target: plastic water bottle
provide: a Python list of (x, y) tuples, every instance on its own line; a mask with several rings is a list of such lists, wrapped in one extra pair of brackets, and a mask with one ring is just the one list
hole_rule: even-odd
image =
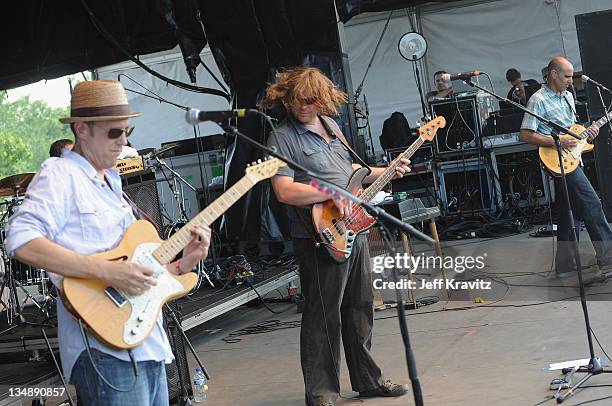
[(193, 384), (194, 402), (198, 403), (202, 402), (206, 402), (207, 398), (206, 389), (206, 379), (200, 367), (195, 368), (195, 373), (193, 377)]

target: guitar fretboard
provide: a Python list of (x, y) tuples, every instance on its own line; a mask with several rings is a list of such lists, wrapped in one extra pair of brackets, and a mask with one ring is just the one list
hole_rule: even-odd
[(247, 175), (242, 178), (191, 220), (183, 227), (160, 246), (152, 253), (153, 257), (163, 265), (170, 263), (176, 256), (192, 239), (190, 231), (196, 224), (210, 225), (218, 218), (233, 204), (249, 191), (258, 180), (252, 179)]
[(393, 177), (397, 168), (401, 163), (401, 158), (409, 158), (420, 148), (424, 141), (420, 136), (402, 153), (396, 157), (385, 171), (366, 189), (364, 191), (361, 197), (364, 201), (369, 202)]
[[(602, 117), (598, 120), (593, 123), (589, 128), (593, 127), (597, 129), (599, 129), (609, 121), (612, 119), (612, 113), (608, 113)], [(588, 128), (580, 134), (581, 138), (585, 139), (589, 136), (588, 129)]]

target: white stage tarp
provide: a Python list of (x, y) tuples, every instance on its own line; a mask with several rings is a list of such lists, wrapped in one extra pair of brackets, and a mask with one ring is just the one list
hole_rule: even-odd
[[(138, 149), (149, 147), (159, 147), (161, 143), (194, 137), (193, 127), (185, 122), (185, 111), (172, 105), (165, 103), (128, 91), (127, 94), (131, 108), (135, 111), (143, 113), (142, 117), (132, 119), (132, 123), (135, 127), (135, 131), (130, 137), (131, 144)], [(169, 101), (183, 106), (197, 108), (201, 110), (230, 110), (230, 105), (223, 97), (184, 90), (169, 84), (153, 76), (131, 62), (127, 62), (98, 69), (99, 78), (117, 80), (119, 74), (127, 75), (119, 78), (125, 88), (157, 96)], [(174, 52), (161, 56), (146, 56), (141, 58), (142, 62), (150, 68), (169, 78), (189, 84), (189, 78), (180, 52), (177, 47)], [(200, 64), (196, 70), (197, 86), (219, 89), (221, 88)], [(223, 80), (210, 51), (207, 47), (201, 55), (208, 68), (212, 70), (219, 80)], [(223, 131), (215, 124), (208, 122), (199, 125), (201, 135), (219, 134)]]

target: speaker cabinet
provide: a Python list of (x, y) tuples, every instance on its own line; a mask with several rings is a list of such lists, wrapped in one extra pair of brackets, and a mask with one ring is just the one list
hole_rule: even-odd
[(157, 185), (154, 172), (150, 171), (143, 171), (137, 173), (129, 174), (122, 176), (122, 182), (123, 190), (135, 204), (149, 216), (154, 222), (157, 227), (160, 236), (163, 229), (163, 222), (160, 207)]
[[(178, 402), (184, 398), (193, 396), (190, 372), (186, 352), (186, 345), (183, 337), (172, 317), (168, 308), (164, 305), (163, 310), (164, 328), (168, 337), (175, 360), (170, 364), (166, 364), (166, 370), (168, 385), (169, 398), (171, 403)], [(168, 306), (173, 312), (179, 322), (182, 322), (182, 316), (179, 310), (179, 307), (176, 302), (169, 302)]]
[(469, 159), (443, 162), (437, 166), (437, 175), (439, 180), (441, 207), (445, 214), (449, 214), (486, 211), (494, 211), (496, 205), (494, 201), (492, 177), (489, 170), (489, 166), (485, 163), (483, 159), (473, 158)]
[(445, 127), (438, 130), (437, 135), (434, 139), (434, 145), (438, 156), (442, 156), (455, 154), (475, 153), (478, 147), (478, 142), (480, 131), (480, 125), (477, 114), (477, 105), (476, 96), (436, 101), (431, 103), (431, 108), (434, 115), (445, 117), (447, 123)]
[(518, 206), (520, 208), (535, 208), (547, 205), (551, 202), (551, 193), (554, 187), (548, 175), (541, 167), (536, 145), (522, 144), (493, 148), (491, 155), (492, 166), (495, 172), (494, 181), (499, 206), (509, 208)]
[[(612, 89), (612, 30), (608, 27), (612, 26), (612, 10), (576, 15), (575, 18), (583, 72), (590, 77), (607, 87)], [(606, 125), (600, 129), (600, 133), (595, 141), (595, 163), (599, 185), (599, 190), (604, 210), (608, 221), (612, 221), (612, 179), (609, 175), (612, 171), (612, 137), (610, 131), (610, 127)], [(590, 121), (598, 119), (604, 115), (604, 110), (596, 87), (591, 84), (586, 84), (586, 91)], [(603, 100), (606, 105), (610, 104), (612, 97), (608, 92), (602, 91)]]

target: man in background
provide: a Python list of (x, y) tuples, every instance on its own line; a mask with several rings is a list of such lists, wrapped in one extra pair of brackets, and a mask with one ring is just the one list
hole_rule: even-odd
[(429, 92), (426, 96), (427, 101), (430, 102), (437, 98), (449, 98), (453, 97), (454, 93), (452, 82), (448, 79), (445, 79), (444, 76), (447, 72), (441, 70), (434, 73), (434, 81), (436, 86), (436, 90)]
[(64, 149), (71, 150), (73, 150), (72, 149), (74, 145), (73, 141), (69, 139), (60, 139), (53, 142), (50, 147), (49, 153), (50, 157), (61, 157)]
[(521, 104), (521, 105), (526, 106), (529, 99), (535, 92), (541, 88), (541, 86), (536, 80), (532, 79), (523, 80), (520, 72), (514, 68), (509, 68), (506, 73), (506, 79), (512, 86), (508, 93), (507, 98)]

